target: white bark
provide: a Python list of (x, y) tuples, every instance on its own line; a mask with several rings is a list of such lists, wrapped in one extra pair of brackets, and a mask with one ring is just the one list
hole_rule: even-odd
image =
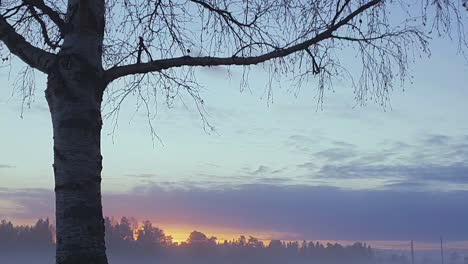
[(106, 85), (102, 67), (102, 47), (104, 31), (104, 0), (69, 0), (67, 21), (62, 21), (58, 14), (45, 5), (43, 1), (27, 0), (23, 2), (33, 5), (49, 16), (59, 28), (64, 37), (63, 46), (58, 54), (53, 54), (40, 49), (27, 42), (25, 38), (17, 33), (4, 17), (0, 15), (0, 39), (11, 52), (30, 66), (48, 74), (48, 81), (46, 95), (52, 118), (54, 141), (54, 165), (56, 204), (56, 236), (57, 240), (56, 255), (56, 264), (107, 264), (104, 239), (104, 224), (101, 200), (101, 181), (102, 159), (100, 147), (100, 134), (102, 125), (101, 114), (102, 94)]
[(49, 76), (46, 94), (51, 113), (54, 136), (54, 170), (55, 178), (57, 241), (56, 264), (103, 264), (107, 263), (104, 241), (104, 229), (101, 200), (101, 179), (102, 159), (100, 147), (101, 115), (101, 104), (104, 85), (101, 77), (96, 74), (93, 68), (70, 56), (65, 63), (60, 63)]
[(56, 264), (107, 264), (104, 237), (104, 222), (102, 213), (101, 194), (101, 180), (102, 160), (100, 142), (102, 122), (101, 117), (101, 109), (102, 95), (106, 85), (101, 64), (104, 23), (104, 0), (70, 0), (68, 14), (66, 21), (66, 30), (67, 34), (64, 39), (64, 43), (57, 60), (49, 72), (46, 96), (51, 113), (54, 136), (54, 170), (55, 178), (57, 241), (56, 258)]
[(105, 6), (104, 0), (69, 0), (66, 21), (66, 34), (62, 49), (65, 53), (78, 55), (80, 57), (89, 64), (97, 69), (102, 69), (102, 46), (104, 34), (104, 30), (105, 22), (104, 18)]

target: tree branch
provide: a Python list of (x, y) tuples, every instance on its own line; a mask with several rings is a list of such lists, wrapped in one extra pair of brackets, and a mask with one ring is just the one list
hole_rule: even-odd
[(4, 17), (0, 15), (0, 39), (7, 47), (10, 51), (12, 53), (18, 57), (28, 65), (45, 73), (48, 73), (49, 69), (56, 59), (56, 55), (45, 51), (34, 46), (27, 42), (25, 38), (17, 33), (13, 27), (8, 23)]
[(304, 50), (313, 45), (326, 39), (332, 38), (332, 33), (350, 21), (355, 17), (370, 8), (382, 2), (384, 0), (373, 0), (361, 6), (341, 20), (324, 31), (312, 38), (287, 48), (280, 49), (276, 50), (256, 56), (244, 57), (194, 57), (186, 56), (174, 58), (157, 60), (145, 63), (139, 63), (111, 68), (105, 72), (105, 78), (108, 83), (120, 77), (135, 74), (140, 74), (165, 70), (170, 68), (186, 66), (200, 66), (243, 65), (254, 65), (273, 59), (287, 56), (296, 52)]
[(55, 24), (59, 29), (62, 35), (65, 34), (65, 23), (57, 11), (54, 10), (50, 7), (45, 4), (43, 0), (23, 0), (23, 4), (24, 3), (32, 7), (34, 7), (38, 9), (48, 16)]
[(55, 49), (59, 46), (58, 42), (54, 43), (50, 38), (48, 32), (46, 23), (42, 19), (36, 11), (34, 7), (32, 6), (28, 6), (28, 9), (31, 14), (31, 15), (39, 24), (41, 28), (42, 35), (46, 44), (53, 49)]
[(210, 11), (216, 13), (222, 17), (227, 22), (231, 22), (235, 24), (240, 27), (249, 27), (253, 25), (256, 21), (258, 19), (257, 15), (251, 22), (241, 22), (234, 17), (231, 12), (230, 12), (226, 10), (217, 8), (203, 1), (197, 0), (189, 0), (192, 2), (200, 5)]
[(331, 23), (332, 25), (335, 24), (336, 21), (342, 13), (346, 7), (350, 2), (350, 0), (345, 0), (345, 3), (341, 6), (343, 7), (339, 8), (339, 5), (341, 1), (338, 1), (336, 8), (336, 12), (334, 18), (333, 18)]

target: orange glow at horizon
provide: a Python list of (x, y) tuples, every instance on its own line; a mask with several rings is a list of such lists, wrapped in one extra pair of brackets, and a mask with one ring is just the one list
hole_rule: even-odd
[(221, 243), (227, 240), (227, 241), (238, 240), (240, 236), (244, 235), (247, 239), (250, 235), (264, 242), (268, 242), (272, 239), (281, 239), (281, 237), (289, 237), (292, 235), (290, 233), (278, 232), (270, 232), (250, 230), (241, 230), (237, 229), (220, 227), (210, 226), (205, 226), (185, 224), (158, 224), (157, 226), (163, 230), (164, 230), (165, 234), (172, 236), (174, 242), (180, 243), (186, 241), (192, 231), (198, 231), (204, 233), (208, 238), (213, 236), (217, 238), (217, 242)]
[[(217, 243), (223, 243), (225, 240), (230, 241), (238, 240), (240, 236), (244, 235), (247, 239), (252, 236), (263, 242), (267, 247), (271, 240), (277, 239), (284, 242), (295, 241), (319, 242), (324, 245), (328, 243), (334, 244), (337, 243), (345, 246), (349, 246), (357, 242), (365, 243), (375, 249), (390, 250), (401, 250), (403, 251), (410, 250), (410, 241), (384, 240), (332, 240), (303, 238), (298, 234), (294, 233), (271, 231), (258, 231), (252, 230), (227, 228), (223, 227), (184, 224), (154, 224), (152, 225), (163, 230), (166, 236), (171, 236), (173, 242), (181, 243), (182, 242), (186, 242), (191, 232), (196, 231), (204, 233), (208, 238), (213, 236), (217, 238)], [(438, 243), (424, 242), (415, 242), (415, 249), (420, 250), (438, 250), (440, 245)], [(445, 247), (453, 249), (466, 249), (468, 246), (468, 241), (454, 241), (452, 242), (446, 242)]]
[[(171, 236), (173, 242), (181, 243), (186, 241), (192, 231), (198, 231), (203, 233), (208, 237), (215, 236), (218, 243), (222, 243), (226, 240), (229, 241), (238, 240), (240, 236), (244, 235), (247, 239), (252, 236), (263, 242), (267, 247), (271, 240), (276, 239), (286, 242), (293, 241), (297, 241), (318, 242), (324, 245), (328, 243), (337, 243), (344, 246), (351, 245), (356, 242), (360, 242), (365, 243), (375, 249), (394, 250), (410, 250), (410, 242), (397, 240), (337, 240), (315, 239), (307, 238), (295, 233), (275, 231), (261, 231), (250, 229), (240, 229), (203, 225), (196, 225), (184, 223), (178, 223), (164, 224), (158, 221), (151, 221), (154, 227), (157, 227), (163, 230), (166, 236)], [(415, 250), (438, 250), (440, 246), (439, 242), (421, 242), (415, 241)], [(448, 249), (464, 250), (468, 247), (468, 240), (462, 241), (448, 241), (443, 245)], [(3, 219), (9, 221), (16, 225), (34, 225), (39, 218), (35, 219), (21, 218)], [(143, 226), (140, 221), (133, 231), (135, 232)], [(55, 222), (53, 217), (48, 217), (52, 225)], [(1, 206), (6, 207), (7, 203), (2, 203)], [(134, 238), (137, 239), (137, 234), (134, 232)], [(47, 217), (41, 217), (44, 219)]]

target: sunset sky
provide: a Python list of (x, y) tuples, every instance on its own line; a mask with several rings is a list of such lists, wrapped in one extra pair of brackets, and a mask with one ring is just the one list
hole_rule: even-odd
[[(250, 88), (240, 92), (241, 68), (231, 68), (229, 72), (221, 67), (197, 70), (208, 112), (207, 119), (216, 128), (215, 132), (205, 133), (200, 116), (186, 96), (187, 109), (179, 101), (170, 109), (158, 104), (158, 114), (153, 123), (162, 142), (151, 139), (146, 114), (142, 111), (135, 113), (135, 101), (131, 98), (124, 103), (115, 132), (111, 118), (105, 121), (102, 146), (104, 159), (103, 181), (104, 213), (110, 217), (132, 216), (140, 220), (148, 219), (181, 241), (193, 228), (221, 238), (231, 238), (240, 234), (253, 234), (265, 239), (395, 241), (414, 240), (433, 242), (441, 236), (453, 242), (468, 240), (468, 102), (468, 62), (455, 50), (455, 45), (447, 41), (433, 41), (431, 58), (422, 58), (412, 65), (413, 80), (406, 83), (405, 91), (396, 87), (388, 107), (384, 108), (371, 102), (362, 107), (355, 102), (348, 83), (338, 83), (332, 91), (326, 91), (323, 106), (318, 105), (314, 83), (305, 83), (296, 98), (287, 80), (273, 90), (273, 102), (269, 101), (265, 92), (268, 76), (260, 67), (251, 69)], [(0, 218), (27, 224), (40, 217), (53, 217), (52, 131), (50, 118), (44, 98), (45, 79), (37, 72), (35, 100), (21, 117), (21, 95), (13, 90), (15, 76), (2, 69), (0, 96)]]

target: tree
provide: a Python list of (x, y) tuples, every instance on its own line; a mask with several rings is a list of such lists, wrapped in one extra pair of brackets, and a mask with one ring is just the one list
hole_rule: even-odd
[(125, 217), (122, 217), (120, 221), (121, 222), (117, 224), (115, 228), (118, 236), (120, 240), (128, 241), (132, 241), (134, 240), (133, 235), (134, 229), (136, 228), (137, 224), (132, 224), (129, 218)]
[[(427, 52), (429, 30), (435, 30), (445, 36), (456, 30), (460, 46), (466, 45), (461, 12), (462, 0), (416, 0), (412, 1), (368, 0), (320, 0), (316, 1), (294, 0), (268, 1), (264, 0), (59, 0), (2, 0), (0, 4), (0, 34), (2, 58), (6, 65), (14, 56), (30, 67), (20, 72), (25, 101), (33, 94), (33, 69), (47, 75), (46, 97), (51, 115), (54, 139), (54, 172), (55, 178), (57, 239), (56, 264), (87, 263), (106, 263), (101, 197), (101, 180), (102, 160), (100, 142), (102, 122), (101, 109), (105, 91), (118, 112), (121, 103), (128, 95), (135, 94), (147, 112), (159, 91), (164, 94), (169, 105), (184, 92), (191, 96), (204, 121), (204, 103), (194, 76), (194, 67), (202, 66), (206, 67), (244, 65), (244, 78), (248, 76), (248, 66), (268, 62), (264, 66), (273, 80), (279, 75), (293, 76), (299, 84), (311, 77), (317, 78), (320, 101), (324, 90), (332, 85), (333, 80), (349, 77), (359, 102), (371, 97), (384, 103), (396, 79), (404, 80), (414, 51)], [(361, 68), (356, 79), (338, 52), (348, 47), (357, 51)], [(399, 19), (388, 16), (392, 10), (403, 10), (411, 19)], [(124, 89), (110, 83), (120, 83), (124, 81)]]
[(208, 247), (215, 246), (216, 244), (216, 237), (213, 237), (213, 236), (209, 238), (203, 233), (198, 231), (192, 231), (189, 235), (188, 239), (187, 240), (187, 244), (192, 247), (199, 247), (203, 248), (204, 247)]
[(139, 248), (143, 249), (144, 251), (149, 253), (159, 251), (164, 247), (172, 244), (172, 238), (165, 235), (163, 230), (153, 226), (151, 222), (147, 220), (143, 222), (142, 228), (138, 230), (138, 237), (136, 242)]
[(45, 253), (50, 252), (53, 248), (53, 228), (48, 219), (39, 219), (34, 226), (23, 225), (21, 226), (15, 226), (10, 222), (3, 220), (0, 221), (0, 255), (11, 254), (22, 254), (26, 251), (35, 251)]
[(122, 217), (120, 221), (114, 221), (107, 217), (104, 219), (105, 225), (105, 230), (106, 234), (105, 237), (105, 241), (107, 249), (112, 249), (120, 254), (128, 254), (129, 249), (133, 246), (134, 238), (134, 231), (137, 227), (137, 223), (132, 223), (130, 219), (126, 217)]
[(268, 248), (269, 248), (276, 251), (276, 250), (280, 251), (279, 250), (284, 248), (284, 247), (283, 243), (279, 240), (271, 240), (268, 246)]
[(250, 235), (247, 242), (247, 246), (253, 248), (263, 248), (264, 246), (263, 242), (258, 239), (258, 238), (251, 236)]
[(1, 220), (0, 223), (0, 252), (7, 252), (12, 250), (12, 245), (15, 245), (17, 238), (17, 232), (14, 227), (12, 223), (5, 220)]

